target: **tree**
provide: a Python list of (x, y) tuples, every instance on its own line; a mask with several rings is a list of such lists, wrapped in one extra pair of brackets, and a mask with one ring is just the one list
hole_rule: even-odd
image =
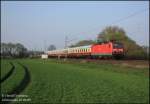
[(114, 40), (120, 42), (124, 44), (125, 54), (126, 57), (131, 58), (139, 58), (141, 59), (146, 58), (147, 55), (146, 54), (142, 47), (137, 44), (136, 43), (136, 42), (131, 39), (127, 36), (125, 31), (123, 29), (116, 26), (108, 26), (110, 27), (106, 27), (103, 31), (98, 34), (97, 40), (110, 41)]
[(49, 51), (53, 50), (57, 50), (56, 49), (55, 45), (50, 45), (47, 50)]
[(23, 57), (26, 55), (27, 51), (27, 50), (22, 44), (18, 43), (16, 44), (15, 45), (15, 53), (18, 55), (16, 56)]
[(27, 55), (27, 48), (25, 48), (22, 44), (18, 43), (17, 44), (11, 43), (1, 43), (1, 57), (26, 57)]
[(132, 40), (128, 38), (124, 30), (123, 29), (116, 26), (111, 26), (113, 27), (110, 26), (108, 27), (106, 27), (103, 31), (99, 33), (97, 39), (103, 39), (105, 41), (109, 41), (114, 40), (119, 41), (128, 40)]

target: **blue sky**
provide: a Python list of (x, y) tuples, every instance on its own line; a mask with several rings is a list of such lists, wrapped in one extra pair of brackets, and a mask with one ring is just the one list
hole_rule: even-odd
[[(127, 35), (139, 44), (142, 45), (149, 45), (149, 12), (148, 7), (149, 9), (148, 1), (2, 1), (1, 4), (1, 42), (19, 42), (25, 45), (27, 48), (32, 49), (44, 50), (44, 48), (51, 44), (55, 44), (57, 48), (63, 48), (65, 44), (65, 36), (67, 36), (70, 40), (74, 40), (67, 44), (69, 45), (76, 42), (80, 40), (89, 39), (96, 39), (97, 34), (103, 30), (107, 26), (113, 25), (118, 26), (122, 28), (126, 31)], [(137, 12), (135, 16), (127, 17)], [(120, 20), (120, 22), (116, 21)], [(138, 11), (143, 11), (139, 12)]]

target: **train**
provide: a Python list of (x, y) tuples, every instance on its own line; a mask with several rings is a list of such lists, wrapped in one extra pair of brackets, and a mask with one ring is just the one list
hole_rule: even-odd
[(114, 58), (119, 59), (123, 57), (124, 55), (124, 47), (122, 43), (114, 41), (108, 41), (110, 42), (105, 42), (93, 44), (85, 46), (74, 47), (61, 49), (56, 50), (48, 51), (46, 53), (48, 56), (49, 57), (67, 58)]

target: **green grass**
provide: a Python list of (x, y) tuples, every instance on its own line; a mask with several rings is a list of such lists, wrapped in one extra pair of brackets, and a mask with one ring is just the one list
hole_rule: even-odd
[(15, 67), (14, 71), (10, 77), (5, 81), (2, 83), (1, 84), (1, 93), (4, 94), (10, 93), (12, 91), (19, 85), (23, 78), (24, 74), (24, 70), (20, 65), (15, 62), (13, 62), (13, 63)]
[(1, 61), (1, 79), (10, 71), (12, 67), (8, 60), (5, 60)]
[[(28, 67), (31, 77), (31, 81), (24, 91), (20, 94), (24, 94), (26, 95), (30, 98), (32, 103), (84, 103), (149, 103), (149, 77), (147, 73), (149, 72), (148, 68), (139, 69), (133, 68), (124, 67), (119, 65), (115, 65), (103, 63), (102, 64), (90, 63), (71, 62), (67, 61), (65, 62), (54, 60), (22, 59), (24, 60), (16, 60), (14, 61), (18, 61)], [(23, 73), (20, 74), (20, 79), (12, 77), (11, 80), (21, 80), (21, 76)], [(14, 65), (19, 67), (16, 69), (22, 69), (16, 64)], [(9, 82), (7, 86), (11, 87)]]
[(29, 60), (25, 60), (21, 63), (24, 63), (29, 69), (32, 77), (32, 81), (29, 85), (27, 89), (22, 93), (27, 94), (31, 97), (33, 103), (34, 102), (48, 102), (53, 103), (51, 102), (58, 103), (82, 103), (80, 102), (89, 103), (94, 103), (98, 102), (105, 103), (121, 103), (119, 102), (126, 103), (144, 103), (149, 102), (148, 95), (149, 90), (149, 86), (148, 82), (149, 80), (148, 76), (144, 75), (144, 73), (138, 72), (134, 70), (130, 70), (128, 67), (126, 71), (120, 67), (119, 67), (112, 65), (105, 65), (107, 64), (98, 65), (91, 63), (74, 63), (65, 63), (54, 61)]

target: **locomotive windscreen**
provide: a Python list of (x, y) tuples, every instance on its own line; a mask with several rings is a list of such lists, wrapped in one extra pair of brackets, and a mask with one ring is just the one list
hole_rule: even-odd
[(118, 42), (114, 42), (113, 44), (113, 48), (123, 48), (123, 44)]

